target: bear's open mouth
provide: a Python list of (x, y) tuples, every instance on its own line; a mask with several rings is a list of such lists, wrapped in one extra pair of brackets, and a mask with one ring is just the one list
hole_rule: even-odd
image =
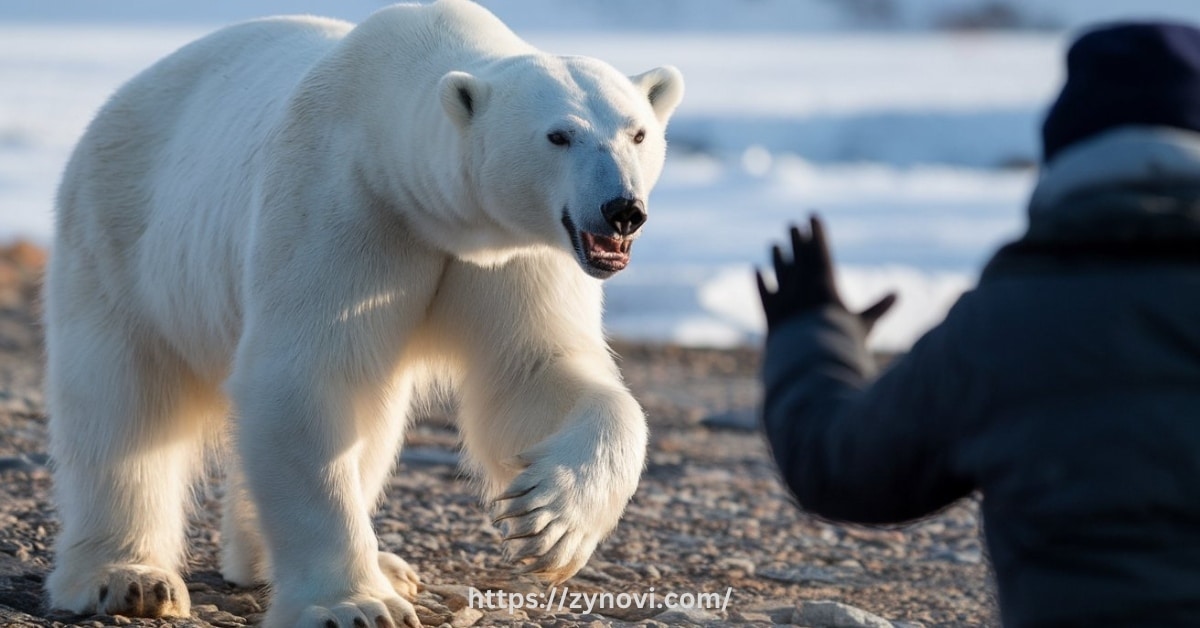
[(588, 232), (580, 232), (581, 242), (588, 264), (598, 269), (614, 273), (624, 269), (630, 261), (631, 239), (622, 237), (612, 237), (595, 234)]
[(562, 222), (576, 251), (583, 259), (590, 274), (600, 278), (606, 278), (624, 269), (629, 263), (631, 250), (634, 237), (608, 236), (579, 230), (564, 208)]

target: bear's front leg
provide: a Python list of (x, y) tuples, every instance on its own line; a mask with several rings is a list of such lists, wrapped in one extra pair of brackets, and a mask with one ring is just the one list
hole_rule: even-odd
[(403, 599), (381, 567), (376, 537), (369, 516), (371, 504), (362, 491), (360, 460), (363, 445), (359, 434), (371, 420), (370, 403), (334, 372), (315, 378), (302, 364), (268, 363), (277, 372), (266, 374), (267, 361), (236, 371), (232, 385), (240, 416), (238, 448), (243, 461), (246, 480), (255, 503), (270, 559), (273, 596), (264, 625), (270, 627), (356, 628), (362, 626), (420, 625), (412, 605)]
[(464, 263), (452, 264), (446, 272), (430, 318), (438, 323), (438, 341), (461, 357), (463, 371), (459, 376), (461, 432), (470, 461), (487, 480), (485, 496), (494, 500), (493, 515), (505, 533), (505, 551), (528, 570), (553, 583), (565, 580), (582, 568), (600, 541), (613, 530), (637, 486), (644, 464), (648, 435), (645, 415), (624, 384), (601, 331), (601, 286), (554, 253), (520, 255), (504, 265), (486, 268)]
[(636, 488), (644, 465), (647, 437), (644, 415), (629, 393), (618, 385), (611, 387), (581, 387), (575, 390), (579, 399), (557, 432), (516, 457), (516, 464), (525, 468), (494, 501), (494, 520), (503, 527), (506, 554), (513, 560), (524, 565), (524, 570), (556, 585), (569, 578), (584, 566), (600, 541), (614, 529)]

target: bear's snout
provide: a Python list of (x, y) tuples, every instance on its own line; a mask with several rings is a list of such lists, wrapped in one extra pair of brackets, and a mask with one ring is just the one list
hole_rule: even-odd
[(613, 199), (601, 205), (601, 212), (605, 219), (616, 231), (620, 236), (629, 236), (637, 232), (646, 221), (648, 216), (646, 212), (644, 203), (639, 199), (633, 199), (621, 196)]

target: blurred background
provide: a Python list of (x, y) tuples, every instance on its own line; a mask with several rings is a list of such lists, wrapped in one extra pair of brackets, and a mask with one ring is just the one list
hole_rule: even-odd
[[(882, 350), (905, 350), (974, 280), (991, 251), (1023, 230), (1025, 201), (1036, 180), (1040, 118), (1063, 78), (1063, 51), (1074, 33), (1090, 24), (1111, 19), (1170, 19), (1200, 22), (1199, 0), (570, 0), (480, 0), (526, 39), (549, 52), (597, 56), (631, 74), (667, 63), (683, 70), (688, 92), (669, 129), (670, 153), (664, 175), (650, 202), (651, 218), (630, 267), (608, 283), (606, 322), (611, 337), (713, 347), (758, 343), (763, 327), (750, 270), (767, 260), (768, 244), (813, 209), (821, 212), (830, 227), (847, 302), (860, 307), (889, 290), (899, 290), (902, 302), (878, 327), (873, 342)], [(44, 245), (51, 240), (53, 191), (72, 146), (106, 96), (135, 73), (186, 42), (229, 22), (280, 13), (311, 13), (358, 21), (387, 2), (371, 0), (4, 0), (0, 5), (0, 242), (26, 237)]]

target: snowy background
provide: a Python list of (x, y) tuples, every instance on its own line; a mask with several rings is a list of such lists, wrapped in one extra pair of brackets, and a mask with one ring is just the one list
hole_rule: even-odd
[[(877, 330), (873, 342), (882, 349), (902, 349), (942, 316), (951, 302), (973, 283), (982, 264), (997, 245), (1021, 233), (1024, 203), (1035, 181), (1040, 117), (1062, 81), (1062, 54), (1072, 32), (1094, 21), (1118, 18), (1172, 18), (1200, 22), (1200, 0), (571, 0), (483, 0), (485, 4), (533, 43), (551, 52), (597, 56), (632, 74), (667, 62), (682, 69), (688, 93), (670, 127), (671, 154), (662, 180), (651, 199), (651, 218), (628, 269), (609, 282), (606, 320), (611, 336), (721, 346), (758, 342), (763, 326), (751, 278), (752, 266), (766, 261), (769, 242), (814, 208), (828, 220), (847, 302), (861, 307), (889, 290), (899, 290), (902, 301)], [(0, 4), (0, 241), (26, 236), (49, 244), (53, 192), (69, 151), (100, 104), (120, 83), (173, 49), (225, 23), (268, 14), (307, 12), (359, 20), (384, 3), (370, 0), (106, 0), (3, 0)]]

